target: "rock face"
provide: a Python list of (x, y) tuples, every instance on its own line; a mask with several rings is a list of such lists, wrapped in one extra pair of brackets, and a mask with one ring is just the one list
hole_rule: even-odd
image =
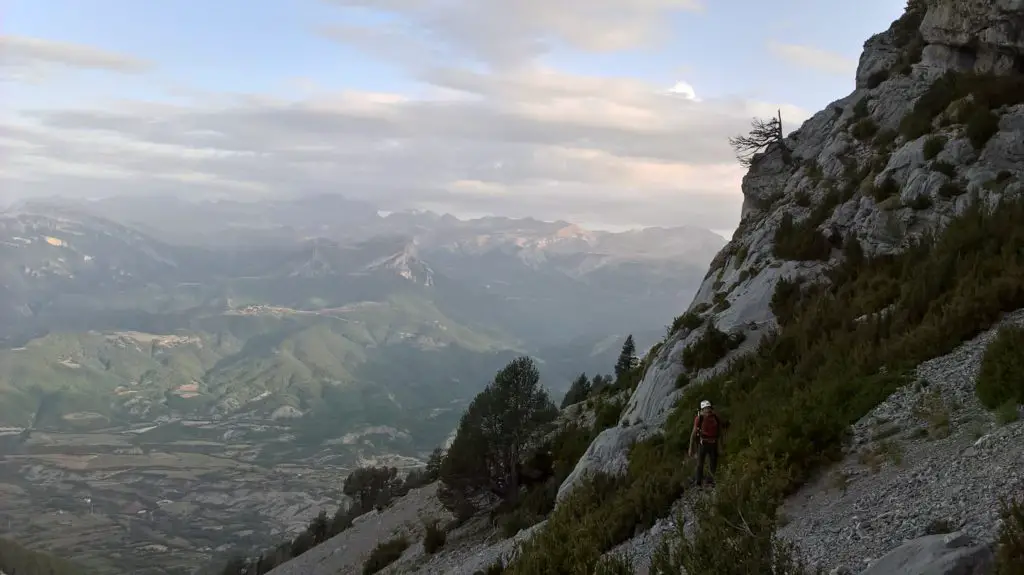
[[(908, 11), (886, 31), (867, 40), (860, 60), (855, 91), (817, 113), (791, 134), (756, 157), (741, 186), (744, 197), (742, 220), (732, 240), (716, 257), (688, 312), (701, 316), (703, 326), (679, 330), (667, 340), (631, 398), (625, 412), (633, 425), (608, 429), (597, 437), (558, 493), (561, 499), (589, 472), (622, 473), (631, 444), (660, 431), (679, 394), (675, 381), (682, 372), (698, 383), (724, 367), (732, 358), (756, 348), (762, 336), (777, 328), (770, 302), (780, 280), (825, 281), (823, 271), (837, 264), (852, 241), (868, 255), (900, 252), (924, 233), (940, 229), (969, 206), (972, 194), (985, 203), (1024, 190), (1024, 96), (1017, 104), (993, 110), (999, 120), (995, 133), (977, 149), (956, 109), (967, 101), (958, 97), (922, 121), (922, 127), (911, 131), (906, 120), (926, 93), (949, 72), (980, 72), (1010, 78), (1024, 76), (1024, 0), (911, 0)], [(709, 369), (695, 370), (683, 364), (682, 351), (705, 335), (708, 326), (745, 337), (744, 343)], [(803, 242), (789, 241), (799, 233)]]
[(975, 544), (966, 536), (961, 533), (945, 535), (936, 535), (924, 537), (908, 542), (892, 551), (863, 571), (860, 575), (986, 575), (992, 571), (993, 555), (989, 546)]

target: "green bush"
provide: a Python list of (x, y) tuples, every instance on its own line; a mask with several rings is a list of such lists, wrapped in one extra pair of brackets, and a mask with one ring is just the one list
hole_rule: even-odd
[(612, 401), (602, 401), (598, 405), (595, 411), (595, 420), (593, 426), (595, 434), (605, 429), (613, 427), (617, 424), (625, 406), (625, 401), (620, 400)]
[(409, 546), (409, 542), (404, 536), (399, 536), (385, 542), (381, 542), (373, 549), (363, 565), (362, 572), (363, 575), (372, 575), (384, 569), (399, 559), (404, 552)]
[(867, 89), (874, 89), (882, 83), (889, 78), (889, 74), (890, 74), (888, 70), (883, 69), (875, 72), (870, 75), (867, 80)]
[(933, 204), (932, 198), (926, 194), (919, 194), (907, 203), (907, 206), (915, 210), (925, 210), (931, 208)]
[(942, 161), (934, 161), (931, 165), (932, 169), (949, 177), (952, 178), (956, 176), (956, 167), (952, 164), (948, 162)]
[(1024, 405), (1024, 351), (1024, 328), (1007, 326), (999, 329), (998, 333), (985, 352), (976, 384), (976, 392), (981, 403), (986, 407), (993, 410), (1008, 402)]
[(890, 176), (886, 176), (883, 180), (881, 184), (872, 187), (871, 194), (876, 202), (881, 202), (899, 193), (900, 187), (898, 183)]
[(710, 325), (701, 337), (686, 347), (682, 353), (682, 360), (686, 368), (695, 372), (699, 370), (712, 367), (730, 351), (737, 348), (744, 340), (743, 334), (727, 334)]
[(996, 543), (995, 571), (996, 575), (1024, 575), (1024, 498), (1002, 502), (1000, 513), (1002, 522)]
[(924, 143), (923, 148), (924, 160), (930, 160), (936, 157), (940, 153), (942, 152), (946, 144), (946, 138), (940, 135), (935, 135), (927, 138)]
[(870, 117), (859, 120), (851, 129), (851, 135), (859, 141), (864, 141), (869, 140), (875, 136), (879, 129), (878, 124)]
[(992, 75), (949, 71), (934, 82), (915, 104), (913, 110), (901, 121), (900, 132), (907, 140), (913, 140), (931, 132), (933, 120), (941, 114), (954, 102), (970, 97), (970, 104), (966, 106), (966, 118), (962, 117), (957, 120), (968, 124), (968, 133), (975, 148), (981, 149), (994, 132), (992, 127), (993, 117), (991, 111), (1004, 106), (1011, 106), (1024, 102), (1024, 77), (1017, 75)]
[(441, 528), (436, 520), (425, 524), (425, 532), (423, 542), (424, 551), (428, 554), (434, 554), (443, 547), (446, 541), (446, 533), (442, 527)]
[(967, 192), (960, 184), (952, 180), (943, 183), (938, 191), (939, 195), (944, 198), (949, 199), (959, 196)]
[(976, 108), (969, 117), (966, 126), (966, 134), (972, 145), (977, 150), (982, 150), (990, 139), (999, 131), (999, 117), (992, 111), (980, 108)]
[(813, 216), (794, 224), (791, 214), (785, 213), (774, 235), (773, 254), (780, 259), (798, 261), (827, 260), (831, 253), (831, 247), (827, 240), (817, 229)]
[(670, 334), (673, 334), (683, 329), (693, 330), (699, 327), (703, 324), (704, 320), (699, 314), (691, 310), (679, 316), (674, 319), (670, 330)]

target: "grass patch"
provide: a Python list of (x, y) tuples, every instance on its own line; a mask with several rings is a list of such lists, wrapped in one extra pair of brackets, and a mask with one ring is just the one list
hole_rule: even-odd
[(899, 444), (891, 440), (883, 440), (870, 447), (861, 450), (858, 454), (858, 462), (870, 468), (872, 472), (878, 472), (884, 463), (888, 462), (894, 465), (898, 465), (902, 463), (902, 449)]
[(948, 437), (951, 431), (951, 420), (950, 411), (940, 393), (936, 391), (931, 391), (921, 395), (913, 410), (913, 415), (925, 422), (928, 436), (935, 440)]

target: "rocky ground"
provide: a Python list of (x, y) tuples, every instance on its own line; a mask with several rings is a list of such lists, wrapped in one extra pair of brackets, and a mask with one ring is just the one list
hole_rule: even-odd
[[(961, 531), (978, 541), (993, 541), (997, 529), (1000, 498), (1024, 493), (1024, 421), (1001, 425), (977, 400), (973, 389), (984, 351), (997, 332), (995, 327), (947, 354), (918, 366), (916, 381), (894, 394), (854, 426), (855, 444), (843, 461), (788, 500), (781, 513), (788, 521), (780, 534), (798, 543), (809, 560), (830, 569), (844, 564), (855, 569), (889, 551), (895, 544), (935, 532)], [(1024, 310), (1008, 315), (1003, 324), (1024, 325)]]

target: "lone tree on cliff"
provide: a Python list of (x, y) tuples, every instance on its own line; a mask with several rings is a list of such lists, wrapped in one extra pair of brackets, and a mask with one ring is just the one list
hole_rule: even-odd
[(751, 129), (748, 134), (729, 138), (729, 142), (734, 150), (741, 165), (749, 167), (753, 160), (754, 155), (764, 150), (772, 143), (782, 143), (783, 138), (781, 109), (777, 116), (765, 121), (759, 118), (754, 118), (751, 123)]
[(521, 462), (547, 423), (554, 420), (558, 412), (539, 380), (539, 371), (531, 358), (524, 356), (513, 360), (497, 373), (492, 383), (476, 396), (463, 415), (451, 446), (441, 464), (440, 477), (446, 486), (468, 492), (486, 489), (505, 498), (513, 497), (518, 493)]

